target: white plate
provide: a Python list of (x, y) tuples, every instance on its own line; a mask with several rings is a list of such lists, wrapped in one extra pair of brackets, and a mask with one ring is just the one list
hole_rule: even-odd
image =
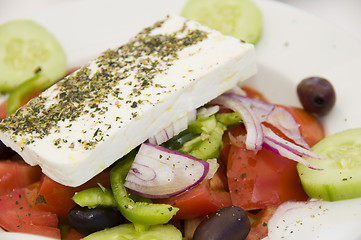
[[(361, 88), (361, 43), (338, 30), (299, 10), (290, 7), (278, 2), (263, 0), (255, 0), (259, 5), (263, 13), (264, 21), (264, 30), (262, 38), (256, 47), (260, 72), (251, 80), (246, 83), (255, 87), (262, 92), (273, 102), (299, 106), (296, 91), (296, 86), (301, 79), (315, 75), (325, 77), (332, 82), (337, 92), (337, 103), (334, 109), (323, 121), (327, 134), (331, 134), (347, 128), (361, 127), (361, 111), (357, 106), (361, 101), (361, 96), (359, 92)], [(33, 18), (54, 33), (64, 47), (68, 58), (69, 67), (79, 66), (102, 51), (122, 44), (144, 27), (162, 18), (168, 14), (179, 14), (185, 1), (154, 0), (150, 1), (142, 0), (125, 1), (121, 0), (78, 0), (61, 3), (45, 12), (34, 14)], [(336, 235), (328, 235), (321, 226), (301, 230), (311, 232), (311, 239), (329, 240), (340, 238)], [(330, 217), (330, 226), (343, 227), (348, 224), (339, 224)], [(361, 228), (346, 229), (350, 234), (359, 233)], [(360, 239), (356, 237), (348, 237), (344, 235), (344, 239)], [(344, 213), (342, 207), (337, 210), (340, 214)], [(355, 219), (349, 218), (349, 222), (355, 224)], [(360, 224), (361, 220), (359, 216), (356, 223)], [(304, 239), (296, 235), (294, 239)], [(354, 212), (361, 211), (359, 207)], [(0, 238), (4, 239), (1, 232)]]

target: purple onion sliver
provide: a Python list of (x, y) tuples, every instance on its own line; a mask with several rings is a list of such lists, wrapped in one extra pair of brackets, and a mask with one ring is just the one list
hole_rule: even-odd
[(249, 107), (260, 120), (266, 119), (268, 116), (273, 110), (275, 106), (262, 100), (258, 99), (251, 98), (246, 96), (242, 96), (237, 94), (227, 93), (222, 95), (222, 96), (226, 96), (234, 99), (241, 102)]
[[(165, 198), (182, 192), (196, 185), (206, 177), (209, 171), (209, 163), (203, 160), (194, 157), (188, 154), (182, 153), (178, 151), (170, 150), (160, 146), (147, 143), (143, 143), (140, 148), (136, 156), (131, 168), (135, 167), (139, 171), (138, 175), (131, 171), (127, 175), (124, 185), (126, 187), (131, 191), (145, 197), (154, 198)], [(154, 179), (148, 181), (144, 181), (145, 177), (141, 174), (146, 174), (144, 171), (145, 167), (140, 168), (139, 166), (145, 166), (153, 170), (155, 175)]]
[(194, 121), (196, 118), (196, 109), (194, 109), (179, 119), (174, 122), (170, 125), (149, 138), (148, 140), (150, 143), (159, 145), (167, 141), (175, 136), (187, 128), (189, 123)]
[[(128, 174), (132, 174), (133, 175), (140, 180), (145, 181), (151, 181), (155, 179), (156, 177), (156, 172), (151, 168), (150, 167), (143, 164), (133, 163), (131, 168)], [(146, 174), (145, 176), (144, 171), (145, 173), (144, 169), (148, 169), (149, 170), (148, 173), (151, 172), (151, 175), (147, 174), (147, 176), (152, 176), (149, 178), (145, 178)]]
[[(151, 194), (136, 190), (128, 188), (129, 191), (137, 195), (148, 198), (153, 199), (162, 199), (171, 197), (186, 191), (199, 184), (203, 179), (201, 181), (199, 178), (199, 180), (190, 185), (189, 185), (184, 188), (177, 191), (173, 191), (166, 194)], [(131, 182), (128, 183), (132, 183), (135, 185), (137, 185), (137, 183)], [(142, 186), (138, 184), (139, 188), (142, 188)]]
[(246, 148), (249, 150), (259, 150), (262, 148), (263, 138), (263, 134), (260, 122), (257, 117), (253, 115), (251, 109), (246, 105), (236, 99), (233, 99), (232, 96), (236, 94), (228, 94), (226, 95), (222, 95), (214, 100), (213, 102), (220, 104), (240, 114), (247, 131), (246, 144)]
[[(256, 149), (259, 150), (262, 148), (263, 136), (263, 132), (261, 128), (261, 122), (267, 118), (269, 114), (273, 111), (274, 107), (274, 105), (258, 99), (251, 98), (246, 96), (242, 96), (237, 94), (231, 93), (226, 93), (221, 96), (223, 97), (230, 98), (237, 102), (241, 105), (248, 110), (255, 124), (257, 131), (257, 144)], [(242, 109), (238, 109), (238, 111), (241, 115), (243, 117), (241, 113), (239, 111)], [(244, 114), (248, 114), (245, 111)], [(248, 128), (247, 131), (248, 133)]]
[(267, 136), (264, 138), (272, 142), (289, 151), (297, 155), (311, 158), (315, 159), (319, 159), (321, 158), (317, 155), (313, 153), (313, 152), (298, 146), (290, 142), (285, 140), (282, 142), (279, 141), (271, 137)]
[(271, 141), (294, 153), (295, 154), (311, 158), (316, 159), (320, 159), (320, 156), (309, 150), (299, 146), (280, 137), (276, 134), (269, 128), (264, 126), (262, 126), (265, 135), (265, 139), (266, 138)]
[(286, 149), (279, 145), (271, 141), (267, 138), (265, 138), (264, 141), (264, 146), (265, 148), (270, 150), (279, 155), (284, 157), (295, 161), (306, 166), (307, 167), (314, 170), (322, 170), (314, 165), (303, 158)]
[(199, 162), (204, 165), (205, 168), (207, 168), (208, 164), (207, 162), (201, 159), (199, 159), (193, 156), (186, 153), (185, 153), (175, 150), (168, 149), (159, 145), (155, 145), (148, 143), (143, 143), (142, 146), (145, 145), (147, 145), (153, 148), (157, 149), (166, 153), (177, 155), (191, 159), (195, 161)]
[(279, 106), (275, 106), (275, 107), (271, 113), (266, 120), (266, 122), (272, 125), (278, 129), (284, 134), (291, 139), (296, 143), (308, 149), (310, 149), (310, 147), (307, 142), (303, 138), (299, 129), (299, 125), (296, 121), (293, 116), (288, 110), (283, 107)]
[(214, 106), (204, 107), (203, 107), (197, 110), (197, 115), (199, 118), (208, 117), (215, 114), (219, 111), (220, 108), (219, 105), (212, 105)]

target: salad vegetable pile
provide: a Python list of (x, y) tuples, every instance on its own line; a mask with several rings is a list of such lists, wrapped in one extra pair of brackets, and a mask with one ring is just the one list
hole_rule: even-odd
[[(326, 138), (317, 116), (325, 115), (331, 110), (336, 100), (334, 89), (326, 79), (312, 77), (301, 82), (297, 90), (304, 108), (270, 103), (260, 92), (246, 86), (236, 87), (166, 128), (119, 160), (112, 166), (81, 186), (73, 188), (61, 185), (43, 174), (38, 166), (29, 166), (15, 153), (0, 142), (0, 227), (9, 232), (25, 232), (60, 239), (228, 239), (262, 239), (268, 235), (267, 223), (278, 206), (287, 201), (306, 201), (314, 197), (331, 201), (360, 197), (358, 169), (361, 133), (360, 129), (351, 129)], [(44, 29), (31, 21), (16, 21), (0, 26), (0, 92), (9, 94), (8, 100), (1, 110), (0, 116), (4, 117), (14, 112), (29, 99), (45, 89), (65, 74), (65, 55), (56, 39)], [(262, 16), (257, 6), (247, 0), (208, 1), (200, 0), (190, 0), (184, 8), (183, 15), (211, 26), (249, 42), (257, 43), (262, 33)], [(229, 6), (233, 6), (231, 13), (226, 12)], [(218, 19), (228, 19), (227, 25)]]
[[(304, 193), (298, 177), (296, 166), (297, 162), (287, 158), (273, 149), (269, 150), (263, 147), (257, 151), (247, 149), (247, 128), (240, 114), (226, 107), (212, 104), (198, 110), (198, 117), (182, 131), (160, 145), (146, 143), (123, 158), (110, 171), (102, 173), (90, 182), (77, 188), (63, 186), (42, 175), (37, 167), (24, 166), (36, 172), (36, 177), (22, 186), (8, 185), (0, 204), (11, 204), (18, 200), (11, 197), (15, 193), (12, 189), (21, 189), (18, 195), (32, 196), (24, 198), (24, 203), (33, 207), (27, 210), (34, 216), (39, 212), (51, 214), (53, 218), (57, 216), (67, 217), (71, 226), (84, 235), (91, 233), (86, 239), (100, 236), (98, 230), (117, 226), (121, 223), (129, 222), (133, 223), (133, 227), (116, 228), (120, 231), (105, 230), (104, 234), (127, 234), (136, 236), (140, 232), (147, 234), (156, 230), (163, 231), (163, 224), (174, 221), (177, 225), (184, 224), (183, 233), (192, 235), (193, 227), (187, 222), (200, 222), (206, 215), (226, 207), (239, 206), (241, 212), (252, 220), (253, 235), (267, 236), (267, 228), (260, 223), (274, 207), (288, 200), (305, 200), (309, 197)], [(305, 138), (306, 144), (313, 144), (324, 137), (322, 127), (314, 116), (299, 108), (276, 106), (260, 99), (262, 95), (249, 88), (242, 88), (246, 95), (228, 94), (253, 102), (255, 107), (257, 102), (273, 108), (268, 121), (262, 124), (276, 132), (291, 144), (298, 138), (298, 134), (289, 135), (295, 139), (287, 138), (278, 128), (284, 123), (275, 121), (279, 117), (290, 117), (299, 122), (290, 127), (302, 126), (300, 134), (312, 138)], [(242, 228), (232, 227), (248, 234), (251, 225), (247, 217)], [(11, 231), (20, 230), (10, 228), (14, 223), (0, 221), (4, 228)], [(181, 239), (181, 231), (173, 229), (175, 239)], [(6, 206), (10, 213), (23, 206), (14, 204), (12, 209)], [(227, 219), (233, 215), (225, 209), (222, 215)], [(214, 163), (208, 159), (217, 159), (218, 166), (214, 167)], [(3, 163), (20, 165), (20, 163), (7, 161)], [(47, 226), (55, 232), (55, 225)], [(157, 187), (152, 187), (152, 181), (156, 183)], [(200, 237), (205, 234), (198, 230)], [(32, 195), (28, 192), (32, 186)], [(216, 232), (222, 232), (221, 226)], [(165, 225), (168, 230), (171, 226)], [(42, 225), (35, 228), (41, 229)], [(46, 234), (43, 230), (40, 234)], [(150, 183), (149, 187), (144, 185)], [(176, 177), (182, 174), (181, 178)]]

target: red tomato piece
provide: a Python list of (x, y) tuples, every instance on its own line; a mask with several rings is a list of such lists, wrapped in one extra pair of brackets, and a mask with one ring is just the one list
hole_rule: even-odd
[(269, 206), (263, 209), (252, 217), (254, 221), (251, 226), (251, 229), (246, 239), (247, 240), (260, 240), (265, 238), (268, 234), (268, 222), (269, 220), (273, 215), (277, 208), (276, 206)]
[(38, 194), (40, 183), (40, 181), (36, 182), (27, 186), (26, 187), (26, 194), (25, 196), (27, 200), (30, 205), (30, 206), (34, 207), (35, 205)]
[(219, 160), (220, 165), (227, 169), (228, 158), (231, 145), (235, 145), (241, 147), (245, 147), (246, 133), (245, 126), (242, 124), (235, 127), (229, 129), (224, 133), (222, 141), (223, 141), (223, 147), (221, 150)]
[(225, 191), (225, 187), (222, 183), (222, 177), (218, 171), (217, 172), (214, 177), (210, 180), (205, 181), (181, 194), (165, 199), (156, 201), (159, 203), (166, 203), (179, 208), (179, 210), (173, 219), (186, 219), (193, 218), (201, 216), (217, 211), (218, 209), (232, 205), (232, 203), (229, 192)]
[(0, 161), (0, 195), (3, 195), (12, 191), (15, 189), (22, 188), (40, 180), (41, 176), (41, 169), (37, 166), (31, 166), (22, 161), (12, 161)]
[(257, 99), (262, 100), (266, 102), (269, 102), (267, 98), (261, 93), (253, 88), (248, 86), (241, 86), (242, 90), (244, 90), (247, 96), (248, 97)]
[(98, 183), (106, 187), (110, 188), (110, 182), (109, 171), (105, 170), (100, 174), (95, 177), (82, 185), (78, 187), (73, 187), (65, 186), (61, 184), (56, 182), (45, 175), (42, 177), (36, 202), (36, 208), (54, 213), (60, 216), (67, 216), (69, 210), (75, 206), (75, 202), (71, 199), (76, 192), (89, 188), (96, 187), (98, 186)]
[(74, 188), (62, 185), (54, 181), (45, 175), (43, 175), (40, 185), (38, 195), (36, 201), (36, 208), (54, 213), (60, 216), (67, 216), (69, 210), (75, 206), (75, 202), (72, 201), (71, 198), (76, 192), (76, 188)]
[[(246, 131), (243, 125), (227, 130), (223, 137), (223, 148), (221, 152), (220, 159), (221, 164), (227, 168), (227, 174), (229, 187), (233, 203), (248, 210), (257, 209), (261, 209), (270, 205), (277, 205), (285, 201), (293, 199), (296, 200), (306, 200), (307, 196), (304, 192), (297, 173), (296, 166), (296, 162), (282, 157), (267, 150), (261, 150), (256, 155), (251, 151), (247, 151), (245, 148)], [(322, 126), (316, 117), (300, 108), (280, 105), (289, 111), (300, 125), (300, 131), (306, 142), (311, 146), (318, 142), (325, 136)], [(266, 100), (263, 95), (251, 88), (243, 87), (248, 96), (251, 97)], [(270, 126), (280, 136), (286, 138), (280, 131)]]
[(66, 234), (65, 238), (62, 239), (64, 240), (79, 240), (85, 237), (85, 236), (76, 231), (75, 229), (71, 228), (69, 232)]
[(68, 69), (67, 70), (65, 76), (66, 76), (74, 72), (80, 68), (81, 67), (73, 67)]
[(228, 183), (233, 204), (247, 210), (262, 209), (267, 206), (278, 205), (283, 202), (289, 200), (306, 200), (308, 197), (303, 190), (302, 186), (299, 179), (296, 167), (296, 162), (285, 158), (266, 149), (262, 149), (256, 154), (252, 151), (247, 150), (238, 146), (232, 145), (229, 152), (229, 157), (227, 167), (227, 171)]
[(6, 111), (7, 107), (7, 101), (8, 100), (4, 101), (1, 103), (0, 104), (0, 119), (2, 119), (6, 118), (7, 114), (7, 109)]
[(60, 239), (60, 230), (57, 228), (58, 224), (58, 219), (57, 215), (52, 213), (36, 209), (31, 206), (27, 199), (28, 190), (26, 188), (22, 188), (14, 191), (6, 195), (0, 196), (0, 207), (1, 211), (0, 218), (0, 226), (6, 230), (12, 232), (21, 232), (51, 237), (56, 239)]

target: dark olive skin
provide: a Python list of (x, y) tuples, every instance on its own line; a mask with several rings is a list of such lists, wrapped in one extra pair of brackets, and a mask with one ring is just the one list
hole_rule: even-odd
[(319, 77), (310, 77), (303, 80), (298, 84), (297, 89), (297, 93), (300, 101), (304, 109), (309, 112), (321, 116), (323, 116), (330, 112), (335, 104), (336, 100), (336, 94), (334, 89), (331, 83), (326, 79)]
[(6, 146), (5, 145), (1, 140), (0, 143), (0, 160), (6, 160), (14, 156), (15, 155), (15, 151), (14, 151), (10, 148)]
[(98, 207), (91, 209), (87, 207), (81, 207), (77, 205), (69, 211), (68, 215), (68, 219), (72, 227), (80, 233), (84, 235), (88, 235), (94, 232), (119, 225), (124, 223), (125, 219), (121, 214), (116, 208), (108, 207)]
[(199, 225), (196, 229), (192, 240), (242, 240), (246, 239), (251, 227), (251, 225), (246, 213), (243, 209), (235, 206), (231, 206), (219, 210), (211, 215), (207, 216)]

